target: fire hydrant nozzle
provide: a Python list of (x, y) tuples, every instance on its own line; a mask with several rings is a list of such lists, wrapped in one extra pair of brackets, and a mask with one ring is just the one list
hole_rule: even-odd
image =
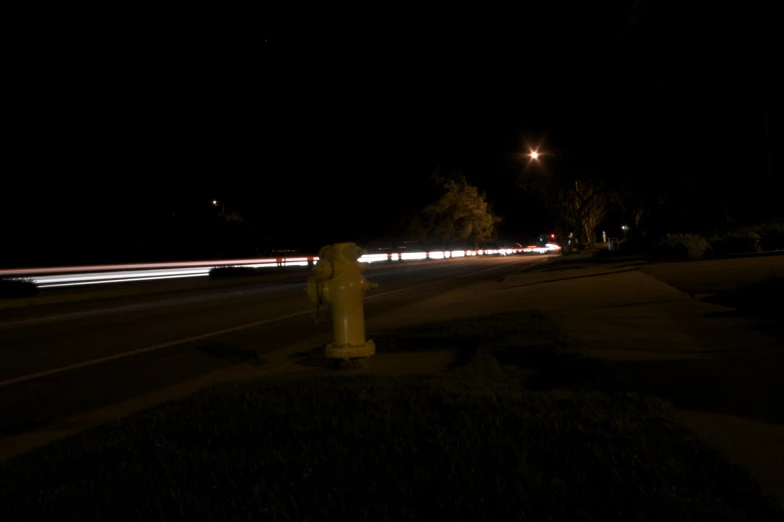
[(332, 312), (334, 339), (325, 349), (325, 355), (330, 358), (339, 359), (350, 359), (372, 356), (375, 352), (375, 343), (365, 339), (364, 311), (363, 304), (364, 294), (367, 290), (378, 287), (377, 283), (367, 281), (362, 274), (362, 266), (357, 260), (367, 252), (353, 243), (338, 243), (333, 245), (323, 247), (319, 254), (319, 259), (308, 279), (307, 290), (310, 302), (317, 307), (324, 303), (329, 305)]

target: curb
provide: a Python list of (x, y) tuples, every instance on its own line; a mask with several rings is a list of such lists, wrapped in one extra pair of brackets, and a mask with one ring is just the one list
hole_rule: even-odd
[(535, 267), (545, 263), (555, 258), (547, 258), (541, 261), (529, 263), (520, 269), (510, 273), (505, 274), (501, 280), (501, 282), (507, 282), (513, 279), (521, 273), (526, 272), (531, 270)]
[(746, 253), (730, 254), (720, 257), (711, 258), (710, 257), (704, 259), (726, 259), (743, 258), (764, 257), (779, 256), (784, 255), (784, 250), (773, 250), (771, 251), (752, 252)]

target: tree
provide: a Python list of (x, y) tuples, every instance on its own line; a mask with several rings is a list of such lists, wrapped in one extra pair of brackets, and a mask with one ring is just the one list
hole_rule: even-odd
[(612, 200), (620, 207), (627, 225), (634, 231), (638, 228), (643, 218), (649, 209), (650, 198), (638, 187), (629, 183), (624, 183), (617, 186), (611, 193)]
[(602, 183), (596, 178), (581, 176), (568, 180), (562, 180), (558, 185), (555, 205), (562, 219), (568, 226), (579, 241), (590, 242), (589, 235), (595, 227), (604, 216), (606, 198), (603, 191)]
[(586, 234), (586, 245), (589, 246), (595, 243), (596, 235), (596, 228), (600, 225), (607, 215), (608, 209), (608, 198), (602, 193), (596, 195), (589, 204), (583, 220), (583, 228)]
[(602, 176), (594, 172), (582, 172), (578, 174), (560, 169), (552, 173), (535, 171), (527, 173), (519, 179), (518, 184), (523, 190), (540, 200), (549, 210), (551, 223), (560, 229), (560, 233), (563, 237), (570, 232), (581, 242), (592, 244), (595, 230), (605, 217), (607, 212), (607, 199), (605, 191), (606, 183)]
[(641, 248), (642, 242), (641, 225), (654, 210), (665, 202), (667, 198), (663, 191), (650, 182), (644, 183), (638, 178), (631, 178), (618, 183), (609, 193), (609, 197), (620, 209), (626, 224), (629, 228), (629, 235), (636, 238), (637, 248)]
[(448, 178), (437, 177), (436, 180), (441, 189), (441, 195), (438, 200), (430, 204), (411, 218), (409, 229), (423, 239), (447, 243), (458, 241), (466, 241), (476, 244), (490, 241), (496, 237), (497, 226), (502, 220), (492, 212), (484, 194), (474, 186), (470, 185), (462, 174), (456, 173)]

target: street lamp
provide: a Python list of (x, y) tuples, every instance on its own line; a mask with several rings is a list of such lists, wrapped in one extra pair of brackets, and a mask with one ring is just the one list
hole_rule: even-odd
[(540, 145), (535, 148), (529, 147), (529, 152), (521, 154), (522, 157), (527, 157), (528, 161), (525, 166), (525, 170), (532, 166), (534, 163), (544, 170), (545, 166), (542, 162), (545, 153), (539, 152)]
[[(526, 170), (531, 168), (534, 162), (542, 172), (545, 177), (550, 177), (549, 173), (544, 161), (541, 161), (543, 156), (566, 156), (567, 154), (546, 151), (540, 154), (539, 149), (543, 147), (544, 141), (540, 141), (535, 147), (526, 145), (530, 152), (522, 155), (530, 158), (525, 167)], [(563, 245), (562, 254), (566, 255), (570, 254), (573, 247), (572, 242), (576, 245), (579, 238), (573, 236), (571, 232), (567, 237), (565, 227), (561, 226), (559, 236), (567, 240), (567, 244)], [(551, 233), (551, 239), (555, 241), (555, 235)], [(575, 189), (577, 189), (577, 180), (575, 180)]]
[(217, 201), (219, 200), (212, 200), (212, 204), (214, 207), (218, 207), (220, 204), (221, 210), (221, 214), (225, 214), (225, 204), (222, 202)]

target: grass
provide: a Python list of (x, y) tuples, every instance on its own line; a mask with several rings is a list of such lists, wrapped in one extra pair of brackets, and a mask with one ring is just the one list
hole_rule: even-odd
[(629, 392), (599, 365), (581, 354), (539, 314), (525, 313), (410, 328), (376, 335), (379, 351), (415, 351), (434, 345), (456, 349), (460, 360), (448, 373), (426, 376), (337, 375), (323, 378), (239, 383), (203, 391), (185, 400), (164, 405), (11, 460), (0, 467), (0, 488), (9, 500), (0, 507), (2, 520), (474, 520), (641, 520), (689, 520), (694, 521), (781, 520), (781, 508), (763, 494), (745, 472), (719, 458), (659, 400)]
[(34, 280), (21, 278), (17, 279), (0, 278), (0, 298), (14, 298), (31, 297), (38, 294), (38, 287)]

